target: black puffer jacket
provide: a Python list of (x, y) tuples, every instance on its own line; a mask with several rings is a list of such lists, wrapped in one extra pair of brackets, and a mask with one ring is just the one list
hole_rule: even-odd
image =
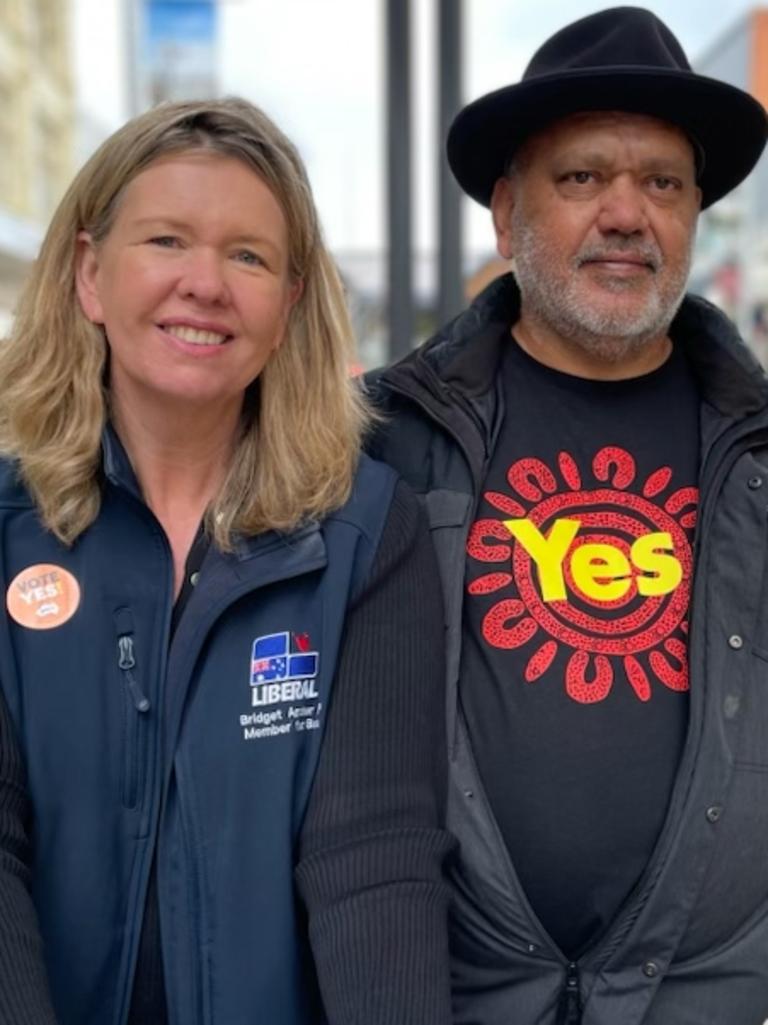
[(761, 1025), (768, 1017), (768, 548), (768, 386), (763, 373), (726, 318), (702, 299), (687, 297), (671, 329), (673, 341), (686, 349), (702, 395), (700, 497), (690, 635), (690, 728), (665, 827), (642, 880), (607, 935), (577, 963), (569, 964), (542, 928), (525, 899), (484, 793), (457, 698), (466, 538), (506, 400), (495, 374), (503, 333), (519, 316), (519, 294), (511, 274), (496, 281), (444, 332), (368, 383), (387, 418), (370, 444), (374, 454), (394, 465), (422, 496), (430, 518), (446, 599), (448, 648), (447, 707), (451, 777), (448, 823), (462, 845), (453, 874), (454, 900), (453, 934), (454, 1018), (457, 1025), (527, 1025)]

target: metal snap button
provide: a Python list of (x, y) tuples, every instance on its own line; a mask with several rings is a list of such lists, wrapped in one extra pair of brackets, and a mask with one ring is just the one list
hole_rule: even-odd
[(762, 477), (758, 476), (753, 476), (748, 479), (748, 487), (752, 490), (758, 489), (762, 486), (763, 482)]
[(729, 636), (728, 643), (732, 649), (737, 650), (741, 649), (743, 646), (743, 638), (737, 634)]
[(648, 978), (653, 978), (657, 976), (659, 972), (659, 967), (654, 961), (647, 961), (642, 968), (643, 974)]
[(706, 810), (706, 817), (709, 823), (716, 823), (722, 815), (722, 806), (718, 805), (713, 805)]

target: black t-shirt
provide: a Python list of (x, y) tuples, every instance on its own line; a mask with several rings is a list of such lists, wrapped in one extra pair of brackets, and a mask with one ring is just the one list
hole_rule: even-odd
[(699, 396), (683, 354), (676, 352), (654, 372), (626, 381), (592, 381), (567, 375), (538, 364), (510, 339), (502, 362), (507, 408), (468, 541), (461, 696), (483, 784), (526, 895), (544, 927), (567, 956), (576, 957), (606, 929), (641, 876), (662, 827), (685, 736), (688, 715), (686, 642), (693, 536), (698, 494)]

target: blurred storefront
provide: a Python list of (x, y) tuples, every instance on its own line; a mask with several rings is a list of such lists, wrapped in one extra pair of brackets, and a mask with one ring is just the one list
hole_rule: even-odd
[[(764, 154), (755, 170), (743, 184), (701, 217), (693, 275), (692, 288), (724, 309), (737, 323), (743, 335), (768, 367), (768, 154)], [(754, 9), (735, 23), (695, 65), (699, 73), (722, 79), (749, 92), (768, 108), (768, 6)]]
[(0, 161), (0, 336), (7, 329), (16, 295), (31, 260), (35, 257), (45, 226), (73, 172), (74, 124), (74, 103), (70, 53), (68, 0), (0, 0), (0, 150), (4, 158)]

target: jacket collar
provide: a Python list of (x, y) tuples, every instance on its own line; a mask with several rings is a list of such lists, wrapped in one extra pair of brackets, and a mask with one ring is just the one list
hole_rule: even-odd
[(112, 423), (108, 420), (102, 435), (102, 468), (104, 476), (113, 484), (126, 490), (142, 501), (141, 491), (131, 463), (126, 451)]
[[(410, 366), (421, 378), (434, 379), (433, 391), (441, 385), (450, 393), (458, 390), (470, 397), (480, 396), (492, 388), (506, 334), (520, 316), (520, 293), (513, 275), (509, 273), (493, 281), (466, 310), (436, 335), (385, 373), (383, 378), (396, 381), (401, 367)], [(682, 347), (690, 363), (703, 399), (725, 416), (740, 419), (768, 405), (768, 381), (763, 370), (730, 321), (714, 306), (700, 297), (687, 294), (670, 328), (672, 342)]]

